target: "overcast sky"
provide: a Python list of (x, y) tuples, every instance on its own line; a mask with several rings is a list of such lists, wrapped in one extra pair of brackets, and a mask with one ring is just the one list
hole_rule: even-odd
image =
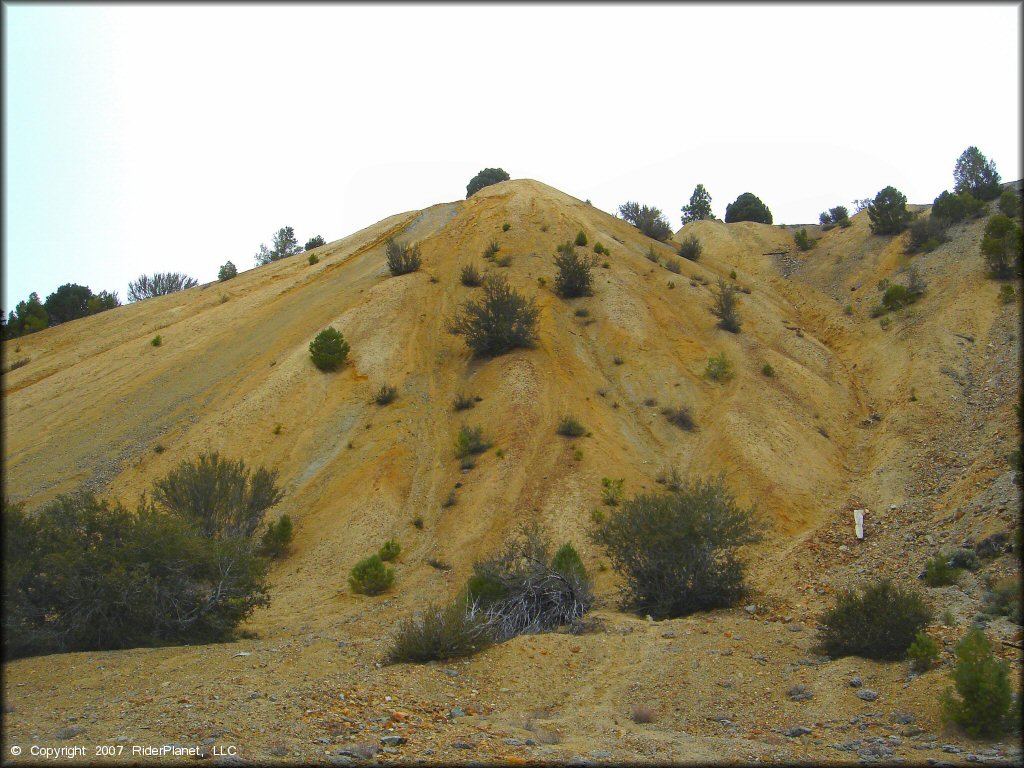
[(819, 211), (896, 186), (914, 203), (927, 203), (952, 184), (953, 163), (969, 144), (995, 160), (1004, 181), (1020, 179), (1020, 4), (756, 6), (643, 5), (317, 6), (40, 5), (4, 3), (4, 311), (35, 290), (42, 298), (67, 281), (126, 294), (127, 282), (144, 272), (183, 271), (206, 283), (229, 258), (242, 270), (254, 267), (253, 255), (278, 227), (292, 225), (301, 244), (315, 234), (334, 240), (396, 213), (463, 198), (468, 180), (483, 167), (501, 166), (515, 178), (535, 178), (610, 212), (627, 199), (658, 206), (678, 229), (680, 211), (698, 182), (709, 189), (716, 217), (742, 192), (753, 191), (770, 207), (777, 223), (816, 223)]

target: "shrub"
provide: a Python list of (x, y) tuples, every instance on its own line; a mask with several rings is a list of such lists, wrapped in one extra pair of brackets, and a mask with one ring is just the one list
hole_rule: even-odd
[(602, 501), (609, 506), (616, 506), (620, 503), (623, 493), (624, 479), (620, 479), (614, 480), (606, 477), (601, 479), (602, 487)]
[(984, 202), (977, 199), (968, 191), (955, 194), (945, 190), (934, 200), (931, 210), (931, 217), (948, 224), (958, 223), (968, 217), (981, 215), (987, 207)]
[(390, 588), (394, 579), (394, 570), (385, 566), (379, 554), (375, 554), (360, 561), (352, 568), (348, 580), (349, 586), (353, 592), (366, 595), (376, 595), (382, 593)]
[(315, 254), (310, 253), (307, 259), (309, 265), (314, 265), (319, 263), (319, 257)]
[(685, 484), (681, 475), (675, 466), (663, 468), (659, 473), (656, 479), (657, 484), (665, 485), (667, 489), (673, 492), (678, 492), (684, 488)]
[(292, 227), (283, 227), (276, 232), (273, 238), (273, 249), (268, 249), (265, 244), (261, 244), (260, 250), (255, 256), (256, 265), (262, 265), (289, 257), (302, 251), (299, 247)]
[(816, 246), (816, 240), (808, 236), (806, 228), (801, 228), (794, 233), (794, 241), (800, 251), (807, 251)]
[(574, 245), (580, 247), (584, 247), (588, 244), (588, 240), (586, 235), (584, 231), (580, 229), (577, 234), (574, 241)]
[(475, 407), (475, 400), (472, 396), (466, 395), (462, 393), (458, 393), (453, 402), (453, 409), (456, 411), (466, 410)]
[(287, 514), (283, 514), (276, 522), (270, 523), (261, 540), (261, 552), (270, 558), (277, 558), (286, 552), (293, 538), (293, 525), (291, 519)]
[(560, 248), (554, 259), (554, 263), (558, 271), (555, 277), (555, 291), (565, 298), (569, 298), (592, 295), (592, 268), (595, 262), (591, 257), (578, 254), (572, 243), (566, 242)]
[(518, 347), (533, 347), (537, 337), (536, 327), (539, 311), (532, 299), (528, 301), (520, 294), (511, 288), (504, 276), (488, 276), (483, 283), (483, 299), (466, 302), (456, 316), (448, 322), (449, 333), (464, 336), (467, 344), (477, 356), (498, 356)]
[(551, 564), (551, 569), (569, 579), (573, 579), (582, 585), (589, 582), (588, 574), (580, 556), (574, 547), (568, 541), (559, 548), (552, 559)]
[(595, 254), (602, 255), (606, 255), (610, 253), (610, 252), (603, 244), (598, 241), (595, 244), (593, 248)]
[(947, 227), (943, 219), (936, 218), (934, 214), (930, 217), (916, 220), (910, 227), (907, 245), (905, 249), (906, 253), (914, 253), (921, 251), (930, 252), (947, 240)]
[(152, 276), (142, 275), (134, 281), (130, 281), (128, 287), (128, 302), (134, 302), (158, 296), (169, 294), (199, 285), (197, 280), (181, 273), (156, 273)]
[(506, 181), (510, 179), (509, 173), (500, 168), (484, 168), (467, 183), (466, 196), (467, 199), (484, 187)]
[(956, 689), (956, 697), (948, 687), (942, 697), (943, 719), (961, 726), (972, 737), (994, 737), (1015, 726), (1016, 717), (1012, 717), (1013, 699), (1008, 666), (994, 656), (991, 645), (983, 632), (976, 628), (971, 628), (955, 649), (957, 661), (952, 673)]
[(911, 217), (910, 213), (906, 208), (906, 197), (892, 186), (888, 186), (879, 192), (867, 208), (870, 221), (870, 228), (873, 233), (883, 235), (893, 235), (898, 234), (906, 228)]
[(318, 235), (311, 238), (306, 242), (303, 250), (309, 251), (322, 246), (326, 243), (321, 235)]
[(657, 721), (657, 712), (653, 707), (641, 704), (631, 706), (631, 719), (638, 724), (645, 724), (652, 723)]
[(775, 373), (773, 367), (769, 363), (765, 363), (762, 368), (762, 372), (764, 376), (770, 378), (774, 377)]
[(937, 587), (957, 584), (961, 570), (952, 566), (949, 561), (948, 556), (943, 554), (939, 554), (927, 560), (925, 565), (924, 580), (929, 587)]
[(574, 312), (575, 317), (588, 317), (590, 313), (586, 307), (578, 307)]
[(50, 326), (56, 325), (115, 307), (119, 305), (116, 295), (101, 291), (99, 295), (94, 295), (89, 287), (76, 284), (70, 283), (61, 286), (53, 293), (48, 295), (43, 305)]
[(15, 310), (9, 313), (7, 322), (4, 328), (5, 338), (15, 337), (36, 332), (45, 329), (49, 324), (48, 314), (37, 293), (32, 291), (27, 301), (20, 301), (16, 306)]
[(713, 315), (719, 318), (718, 326), (724, 330), (734, 333), (739, 333), (741, 323), (737, 309), (738, 300), (737, 295), (738, 291), (736, 287), (719, 278), (717, 285), (718, 289), (714, 296), (714, 303), (711, 310)]
[(820, 642), (826, 653), (833, 657), (852, 655), (881, 660), (896, 660), (904, 658), (917, 633), (927, 625), (933, 615), (917, 592), (902, 589), (887, 579), (882, 579), (864, 587), (860, 594), (848, 589), (839, 593), (835, 604), (820, 620)]
[(462, 267), (460, 274), (460, 280), (462, 285), (469, 287), (479, 287), (482, 283), (481, 275), (475, 265), (468, 264)]
[(681, 207), (682, 216), (680, 221), (684, 226), (693, 221), (714, 219), (711, 206), (712, 199), (710, 195), (702, 184), (697, 184), (692, 194), (688, 205)]
[(1015, 218), (1019, 216), (1021, 212), (1021, 198), (1019, 194), (1013, 190), (1008, 189), (1003, 191), (999, 198), (998, 207), (1000, 212), (1010, 218)]
[(665, 268), (669, 271), (675, 274), (681, 274), (681, 263), (677, 260), (667, 260), (665, 263)]
[(349, 345), (343, 338), (342, 334), (333, 327), (329, 327), (319, 333), (310, 344), (309, 348), (312, 361), (317, 368), (323, 371), (334, 371), (343, 364), (350, 349)]
[(385, 660), (391, 664), (405, 662), (419, 663), (470, 656), (492, 644), (486, 622), (481, 615), (470, 616), (464, 601), (457, 600), (446, 607), (430, 604), (420, 613), (399, 623)]
[(1015, 290), (1013, 284), (1005, 283), (1000, 286), (999, 297), (1000, 303), (1005, 305), (1013, 302), (1015, 298)]
[(654, 207), (642, 206), (636, 202), (628, 202), (619, 206), (618, 213), (623, 219), (636, 227), (645, 235), (659, 241), (667, 240), (673, 233), (670, 225), (658, 208)]
[(499, 267), (509, 267), (512, 262), (512, 256), (508, 254), (501, 256), (496, 258), (494, 263)]
[(387, 266), (393, 277), (417, 271), (420, 267), (422, 262), (419, 245), (400, 244), (392, 238), (388, 238), (385, 249)]
[(565, 416), (559, 423), (556, 432), (560, 435), (570, 437), (579, 437), (586, 434), (586, 428), (577, 420), (571, 416)]
[(233, 537), (249, 538), (255, 532), (267, 510), (279, 502), (284, 493), (276, 485), (278, 473), (261, 467), (252, 473), (243, 460), (234, 461), (223, 458), (216, 451), (201, 454), (193, 461), (185, 460), (153, 485), (153, 498), (156, 503), (186, 520), (204, 537), (217, 539)]
[(493, 444), (483, 438), (482, 427), (469, 428), (468, 426), (463, 425), (458, 433), (455, 444), (455, 457), (459, 459), (463, 459), (469, 456), (479, 454), (485, 452)]
[(919, 631), (908, 649), (907, 654), (911, 661), (911, 667), (914, 671), (922, 673), (932, 668), (938, 660), (940, 649), (938, 643), (923, 631)]
[(848, 209), (844, 206), (840, 205), (820, 214), (819, 221), (823, 230), (827, 231), (837, 225), (844, 227), (850, 226), (849, 215)]
[(1010, 277), (1013, 271), (1021, 272), (1021, 260), (1022, 232), (1020, 226), (1003, 214), (996, 214), (989, 219), (985, 228), (981, 249), (990, 276), (999, 279)]
[(987, 581), (988, 590), (984, 596), (985, 612), (994, 615), (1006, 615), (1010, 621), (1019, 625), (1022, 624), (1022, 606), (1020, 577), (1008, 577)]
[(502, 226), (502, 230), (503, 232), (507, 232), (511, 227), (510, 223), (505, 222)]
[(699, 240), (694, 234), (685, 239), (680, 243), (678, 252), (680, 257), (684, 258), (691, 261), (698, 261), (702, 252), (702, 246)]
[(548, 548), (538, 527), (524, 527), (517, 538), (509, 542), (498, 555), (475, 563), (467, 592), (469, 596), (471, 615), (483, 617), (491, 635), (497, 643), (522, 634), (545, 632), (566, 625), (577, 627), (593, 602), (586, 573), (574, 550), (561, 548), (558, 566), (549, 558)]
[(673, 408), (665, 408), (662, 412), (670, 423), (686, 431), (692, 431), (695, 427), (695, 423), (689, 408), (685, 406), (681, 406)]
[(882, 298), (882, 303), (885, 308), (890, 311), (901, 308), (908, 305), (914, 301), (910, 292), (905, 286), (898, 284), (892, 284), (885, 291)]
[(624, 504), (621, 511), (610, 515), (597, 524), (592, 538), (606, 550), (614, 568), (625, 578), (622, 590), (625, 605), (658, 619), (681, 616), (697, 611), (732, 605), (746, 593), (744, 582), (745, 566), (738, 556), (739, 547), (761, 540), (760, 527), (755, 521), (752, 509), (746, 510), (739, 507), (720, 479), (684, 483), (678, 492), (664, 495), (640, 495)]
[(488, 260), (493, 259), (496, 254), (500, 251), (501, 247), (500, 243), (493, 239), (483, 253), (483, 258)]
[(705, 371), (705, 376), (715, 382), (724, 382), (732, 379), (732, 365), (723, 352), (718, 355), (708, 358)]
[(399, 542), (393, 538), (384, 543), (378, 553), (381, 560), (385, 562), (396, 560), (401, 550)]
[(207, 643), (229, 639), (234, 628), (258, 606), (267, 605), (266, 586), (267, 560), (256, 555), (251, 542), (244, 539), (213, 540), (200, 536), (186, 521), (142, 503), (134, 514), (118, 504), (112, 506), (87, 492), (61, 497), (30, 517), (19, 505), (3, 504), (4, 650), (8, 658), (41, 653), (111, 649), (190, 643)]
[(162, 345), (162, 338), (159, 334), (152, 338), (150, 344), (155, 347), (158, 347)]
[(653, 245), (650, 245), (646, 254), (646, 258), (650, 261), (656, 264), (660, 263), (660, 258), (658, 254), (654, 249)]
[(375, 394), (373, 399), (376, 404), (382, 406), (388, 405), (396, 399), (397, 395), (397, 388), (386, 384), (382, 384)]
[(968, 192), (978, 199), (983, 201), (992, 200), (998, 197), (1000, 193), (1000, 176), (996, 170), (994, 161), (990, 161), (975, 146), (970, 146), (959, 156), (954, 169), (954, 189), (956, 193)]
[(772, 214), (765, 204), (754, 194), (747, 192), (740, 195), (734, 202), (727, 205), (724, 222), (729, 223), (745, 221), (751, 221), (771, 225), (773, 221)]

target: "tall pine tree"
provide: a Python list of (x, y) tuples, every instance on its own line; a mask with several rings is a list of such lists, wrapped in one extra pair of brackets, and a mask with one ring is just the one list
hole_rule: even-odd
[(714, 219), (711, 207), (711, 196), (702, 184), (697, 184), (690, 199), (689, 204), (682, 207), (682, 224), (685, 225), (690, 222), (708, 219)]

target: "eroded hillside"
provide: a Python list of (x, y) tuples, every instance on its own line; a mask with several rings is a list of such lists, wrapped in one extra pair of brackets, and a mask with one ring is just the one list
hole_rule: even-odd
[[(248, 759), (337, 757), (338, 745), (377, 739), (390, 726), (410, 739), (396, 754), (451, 760), (587, 755), (696, 760), (814, 755), (837, 759), (828, 730), (878, 708), (855, 698), (843, 680), (857, 671), (883, 693), (883, 709), (913, 710), (923, 732), (938, 730), (937, 694), (947, 683), (945, 671), (906, 682), (904, 666), (849, 660), (807, 663), (815, 617), (834, 590), (868, 573), (887, 572), (910, 582), (939, 546), (1013, 529), (1020, 497), (1005, 457), (1019, 442), (1011, 406), (1020, 385), (1020, 303), (1001, 304), (977, 254), (983, 220), (960, 225), (950, 241), (927, 255), (904, 256), (902, 238), (871, 236), (865, 214), (829, 232), (806, 254), (793, 247), (793, 228), (697, 221), (684, 230), (702, 240), (703, 256), (672, 273), (673, 245), (656, 243), (619, 219), (533, 180), (488, 186), (470, 199), (398, 215), (320, 249), (318, 265), (297, 256), (215, 283), (71, 322), (12, 342), (31, 363), (3, 375), (5, 493), (34, 507), (81, 485), (129, 503), (181, 460), (209, 449), (279, 470), (286, 497), (276, 509), (296, 521), (295, 551), (271, 571), (271, 604), (248, 623), (256, 638), (230, 645), (66, 655), (12, 662), (5, 676), (5, 738), (57, 743), (52, 734), (74, 717), (91, 740), (234, 742)], [(730, 489), (771, 524), (766, 541), (749, 552), (754, 607), (653, 624), (615, 610), (615, 578), (587, 536), (604, 477), (624, 478), (626, 494), (655, 489), (658, 472), (675, 465), (685, 477), (723, 474)], [(518, 638), (453, 667), (377, 667), (395, 620), (458, 591), (474, 561), (492, 552), (524, 521), (540, 521), (556, 541), (572, 540), (596, 578), (604, 632)], [(459, 270), (469, 262), (499, 272), (540, 307), (540, 343), (494, 359), (475, 359), (445, 322), (476, 290), (460, 285)], [(594, 296), (564, 301), (552, 292), (554, 248), (581, 230), (611, 251), (598, 259)], [(350, 594), (344, 581), (350, 566), (393, 536), (403, 544), (395, 589), (380, 599)], [(869, 316), (883, 278), (899, 282), (911, 260), (929, 286), (922, 300), (881, 323)], [(352, 349), (345, 368), (330, 375), (313, 368), (307, 346), (329, 324), (341, 330)], [(709, 307), (719, 278), (741, 286), (741, 334), (720, 331)], [(453, 442), (460, 425), (480, 426), (495, 445), (467, 472), (454, 459)], [(391, 278), (383, 260), (386, 238), (420, 243), (422, 270)], [(930, 592), (969, 621), (981, 582)], [(708, 358), (722, 352), (733, 364), (733, 379), (717, 384), (704, 375)], [(698, 428), (686, 432), (667, 422), (662, 407), (689, 406)], [(787, 700), (785, 687), (805, 678), (821, 694), (805, 705)], [(630, 723), (629, 705), (645, 701), (662, 712), (656, 725)], [(556, 435), (556, 424), (571, 413), (591, 432), (573, 441)], [(855, 542), (850, 513), (855, 506), (868, 508), (868, 540)], [(396, 402), (380, 408), (371, 394), (385, 382), (399, 388)], [(549, 743), (525, 745), (527, 720), (541, 722)], [(455, 413), (450, 405), (459, 392), (483, 398), (472, 410)], [(512, 262), (503, 268), (481, 258), (492, 240)], [(799, 743), (779, 734), (796, 723), (812, 727), (812, 738)], [(1016, 626), (1000, 619), (996, 634), (1012, 642)], [(37, 693), (61, 687), (56, 701)], [(454, 705), (473, 715), (450, 718)], [(458, 483), (455, 505), (442, 506)]]

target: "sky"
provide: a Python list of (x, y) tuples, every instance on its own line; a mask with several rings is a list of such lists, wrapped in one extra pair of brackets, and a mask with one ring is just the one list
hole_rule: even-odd
[(973, 144), (995, 162), (1004, 181), (1021, 179), (1021, 4), (709, 5), (678, 4), (284, 5), (40, 4), (4, 2), (3, 310), (37, 291), (42, 299), (68, 281), (126, 296), (128, 282), (142, 274), (176, 270), (208, 283), (228, 259), (241, 271), (255, 267), (253, 256), (281, 226), (293, 226), (300, 245), (314, 235), (337, 240), (391, 215), (465, 197), (466, 183), (483, 167), (502, 167), (514, 178), (534, 178), (610, 212), (629, 199), (660, 208), (675, 228), (696, 184), (705, 184), (718, 218), (740, 193), (752, 191), (770, 207), (776, 223), (816, 223), (819, 212), (896, 186), (913, 203), (929, 203), (952, 184), (953, 166), (963, 150)]

